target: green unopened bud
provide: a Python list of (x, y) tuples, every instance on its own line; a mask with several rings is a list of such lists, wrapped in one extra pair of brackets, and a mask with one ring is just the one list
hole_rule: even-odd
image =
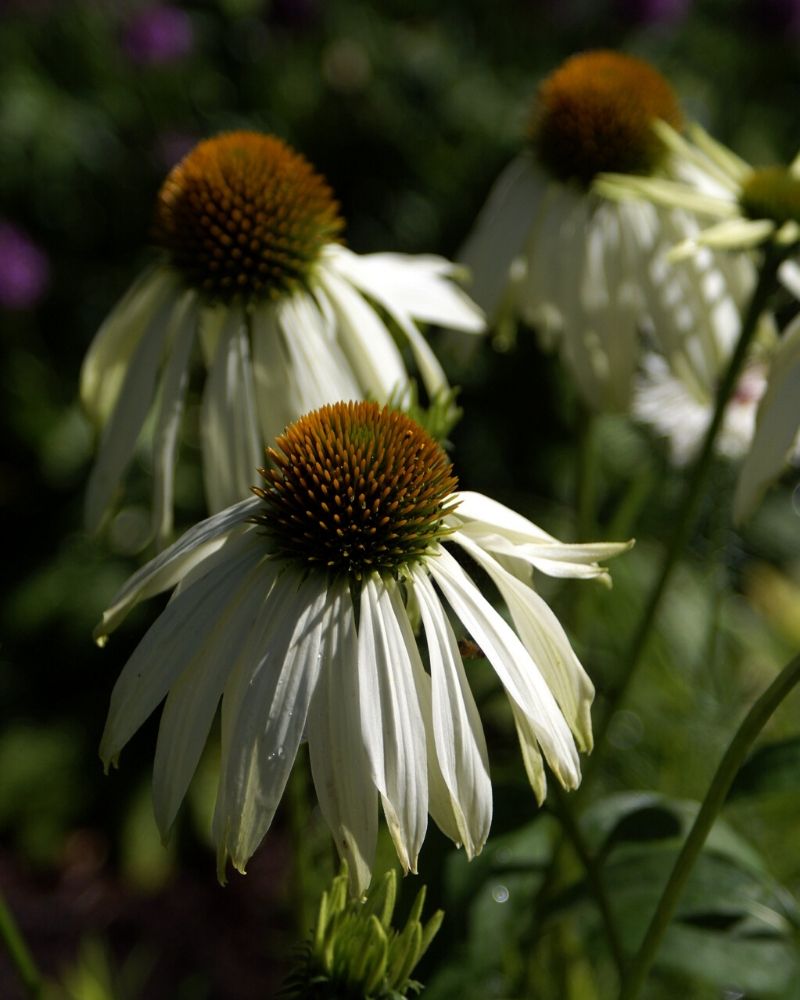
[(308, 943), (299, 951), (296, 967), (287, 980), (281, 993), (283, 998), (304, 998), (308, 1000), (332, 1000), (345, 996), (367, 1000), (397, 1000), (423, 988), (410, 976), (441, 924), (443, 913), (437, 910), (424, 927), (420, 921), (425, 898), (424, 886), (418, 894), (404, 927), (398, 931), (391, 924), (397, 896), (397, 875), (392, 870), (375, 883), (364, 899), (349, 899), (347, 895), (347, 872), (345, 866), (321, 898), (316, 926)]

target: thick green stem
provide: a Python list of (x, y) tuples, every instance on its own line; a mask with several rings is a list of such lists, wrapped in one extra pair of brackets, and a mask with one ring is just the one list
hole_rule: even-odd
[(752, 707), (736, 732), (713, 778), (708, 791), (671, 873), (639, 950), (631, 964), (622, 984), (619, 1000), (635, 1000), (644, 984), (683, 889), (710, 830), (725, 801), (733, 780), (755, 740), (776, 709), (800, 680), (800, 656), (796, 656), (782, 671)]
[(14, 967), (29, 997), (33, 1000), (38, 1000), (42, 995), (43, 984), (41, 975), (34, 961), (12, 914), (0, 895), (0, 939), (4, 944)]
[(718, 388), (715, 410), (699, 455), (692, 469), (683, 502), (675, 517), (673, 530), (660, 572), (644, 610), (622, 666), (619, 678), (608, 699), (605, 712), (596, 728), (595, 745), (601, 748), (613, 715), (624, 701), (639, 664), (673, 571), (689, 540), (706, 487), (712, 462), (712, 454), (727, 406), (735, 387), (760, 319), (776, 286), (778, 268), (783, 258), (779, 252), (768, 248), (765, 254), (754, 291), (744, 317), (737, 345)]

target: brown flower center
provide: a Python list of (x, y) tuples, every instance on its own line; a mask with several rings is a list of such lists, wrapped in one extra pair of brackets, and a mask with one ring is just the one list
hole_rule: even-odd
[(678, 129), (681, 125), (681, 115), (675, 94), (665, 79), (647, 63), (639, 59), (610, 51), (598, 50), (572, 56), (540, 84), (530, 130), (532, 142), (542, 165), (562, 181), (576, 181), (587, 187), (599, 172), (651, 173), (664, 157), (665, 147), (652, 128), (654, 119), (661, 119)]
[(323, 246), (337, 239), (344, 225), (330, 187), (304, 158), (275, 136), (242, 131), (223, 134), (198, 144), (168, 175), (158, 196), (154, 226), (154, 242), (168, 252), (172, 263), (192, 286), (217, 299), (275, 297), (286, 294), (305, 281)]
[(266, 485), (253, 490), (265, 503), (255, 520), (266, 529), (279, 553), (309, 566), (358, 580), (372, 571), (397, 575), (404, 566), (420, 559), (447, 532), (442, 519), (456, 504), (447, 502), (457, 485), (449, 460), (438, 444), (408, 416), (371, 402), (347, 402), (322, 407), (292, 423), (267, 452), (272, 466), (259, 470)]

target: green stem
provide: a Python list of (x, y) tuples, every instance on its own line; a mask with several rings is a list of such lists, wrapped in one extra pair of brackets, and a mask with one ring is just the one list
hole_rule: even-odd
[(708, 791), (666, 884), (642, 943), (623, 981), (619, 1000), (635, 1000), (643, 986), (685, 884), (710, 830), (725, 801), (733, 780), (755, 740), (776, 709), (800, 680), (800, 656), (797, 656), (782, 670), (769, 687), (753, 705), (734, 736), (713, 778)]
[[(625, 698), (642, 657), (664, 594), (678, 560), (687, 546), (706, 487), (715, 443), (725, 414), (725, 409), (737, 382), (760, 318), (776, 286), (777, 270), (784, 257), (777, 251), (767, 248), (759, 273), (758, 280), (743, 320), (741, 332), (734, 352), (718, 388), (715, 409), (699, 455), (692, 469), (683, 502), (676, 515), (672, 534), (659, 575), (653, 588), (622, 666), (619, 679), (609, 695), (605, 711), (596, 729), (595, 746), (602, 747), (611, 720)], [(598, 755), (592, 758), (594, 767)]]
[(565, 834), (571, 843), (586, 872), (588, 884), (601, 916), (612, 957), (621, 979), (625, 968), (625, 958), (620, 937), (610, 904), (601, 868), (596, 862), (591, 853), (573, 813), (571, 804), (567, 796), (557, 784), (553, 781), (553, 792), (560, 823)]
[(40, 973), (12, 914), (0, 895), (0, 939), (4, 943), (13, 965), (29, 997), (36, 1000), (42, 996), (43, 981)]

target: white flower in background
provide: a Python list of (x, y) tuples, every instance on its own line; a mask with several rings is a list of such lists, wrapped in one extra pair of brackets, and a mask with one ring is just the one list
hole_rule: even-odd
[(611, 51), (592, 51), (572, 57), (543, 82), (539, 90), (532, 123), (530, 148), (513, 160), (496, 183), (460, 256), (474, 271), (473, 298), (499, 323), (518, 316), (538, 329), (546, 343), (556, 340), (586, 402), (595, 409), (627, 409), (639, 351), (639, 335), (643, 327), (655, 335), (664, 354), (678, 365), (698, 330), (732, 341), (739, 328), (737, 301), (747, 295), (753, 283), (750, 262), (704, 254), (686, 268), (672, 267), (665, 257), (671, 246), (695, 233), (698, 223), (682, 208), (660, 214), (646, 202), (604, 200), (593, 188), (593, 179), (602, 172), (658, 174), (672, 154), (653, 130), (653, 121), (664, 120), (678, 127), (681, 115), (671, 87), (647, 62)]
[(746, 250), (769, 242), (788, 248), (800, 241), (800, 152), (789, 167), (781, 166), (752, 167), (694, 123), (688, 130), (691, 141), (687, 141), (665, 122), (658, 122), (654, 130), (673, 154), (671, 176), (658, 178), (610, 174), (599, 179), (595, 187), (608, 197), (620, 199), (642, 199), (660, 206), (685, 208), (713, 222), (678, 243), (669, 256), (674, 260), (691, 257), (702, 247), (726, 250)]
[(158, 198), (153, 234), (165, 260), (142, 275), (105, 321), (86, 355), (81, 376), (81, 396), (88, 413), (102, 430), (98, 457), (90, 478), (86, 504), (87, 528), (95, 530), (116, 495), (149, 412), (153, 409), (154, 529), (161, 540), (171, 531), (173, 476), (178, 435), (196, 339), (207, 371), (200, 423), (205, 491), (210, 511), (220, 510), (245, 495), (266, 443), (304, 412), (338, 399), (401, 399), (410, 382), (403, 359), (384, 317), (392, 321), (410, 349), (426, 389), (432, 397), (448, 386), (444, 373), (417, 325), (419, 321), (476, 333), (485, 327), (480, 311), (450, 279), (457, 269), (442, 257), (389, 254), (357, 255), (338, 243), (343, 224), (330, 188), (305, 159), (276, 137), (235, 131), (200, 143), (167, 177)]
[(790, 461), (797, 461), (800, 456), (800, 440), (797, 435), (800, 430), (800, 315), (787, 328), (772, 359), (767, 378), (767, 388), (758, 410), (756, 428), (751, 448), (742, 466), (734, 499), (734, 520), (740, 524), (754, 512), (767, 488), (780, 474)]
[[(679, 467), (688, 463), (698, 454), (713, 416), (716, 400), (715, 387), (705, 387), (697, 379), (689, 382), (675, 374), (663, 357), (655, 352), (647, 352), (643, 358), (641, 372), (636, 376), (632, 408), (634, 418), (653, 429), (656, 434), (667, 439), (671, 461)], [(753, 439), (757, 408), (767, 386), (767, 362), (755, 356), (745, 366), (725, 410), (722, 425), (715, 441), (716, 453), (730, 459), (741, 459), (747, 452)]]
[[(321, 809), (359, 892), (368, 884), (375, 851), (379, 800), (403, 868), (415, 870), (429, 814), (470, 857), (482, 850), (491, 820), (491, 786), (483, 732), (446, 604), (495, 668), (511, 704), (528, 775), (539, 801), (545, 796), (544, 759), (563, 787), (574, 788), (580, 781), (579, 749), (590, 749), (592, 686), (554, 613), (530, 585), (533, 568), (553, 576), (608, 580), (598, 561), (627, 550), (628, 544), (563, 544), (518, 514), (479, 494), (457, 492), (451, 466), (438, 444), (407, 416), (369, 402), (329, 405), (298, 420), (278, 438), (256, 496), (203, 521), (133, 576), (117, 595), (95, 633), (101, 644), (137, 602), (175, 586), (172, 598), (127, 663), (114, 689), (100, 752), (106, 764), (116, 761), (123, 746), (165, 697), (154, 763), (154, 801), (158, 825), (166, 837), (196, 766), (221, 698), (222, 756), (213, 828), (222, 878), (228, 857), (241, 872), (271, 823), (302, 739), (308, 739), (312, 773)], [(450, 550), (455, 548), (475, 562), (493, 582), (508, 607), (512, 625), (494, 609)], [(421, 622), (428, 662), (425, 670), (410, 616)]]

